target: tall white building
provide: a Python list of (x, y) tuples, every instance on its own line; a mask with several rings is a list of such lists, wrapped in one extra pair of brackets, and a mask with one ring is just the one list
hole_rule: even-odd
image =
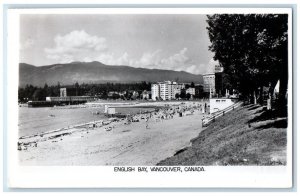
[(210, 93), (214, 95), (216, 91), (215, 88), (215, 74), (213, 73), (209, 74), (204, 74), (203, 77), (203, 85), (204, 83), (203, 91), (207, 93)]
[(158, 100), (156, 99), (160, 98), (160, 90), (159, 85), (154, 83), (155, 84), (151, 84), (151, 92), (152, 100)]
[(168, 81), (164, 81), (166, 82), (160, 82), (152, 84), (151, 87), (152, 99), (156, 101), (156, 97), (161, 99), (164, 100), (170, 100), (175, 99), (175, 97), (176, 93), (180, 94), (181, 90), (181, 89), (185, 88), (185, 85), (183, 84), (179, 84), (176, 82)]
[(169, 93), (168, 82), (159, 82), (158, 85), (159, 83), (160, 91), (160, 98), (164, 100), (167, 100), (169, 97)]

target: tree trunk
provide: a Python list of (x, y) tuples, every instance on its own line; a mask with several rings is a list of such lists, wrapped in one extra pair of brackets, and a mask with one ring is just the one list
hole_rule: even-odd
[(287, 96), (288, 79), (287, 74), (286, 75), (282, 73), (281, 75), (280, 82), (279, 90), (278, 105), (278, 109), (281, 115), (282, 116), (286, 116), (287, 114), (287, 99), (286, 94)]
[(254, 89), (253, 94), (253, 104), (257, 105), (255, 104), (257, 104), (256, 93)]
[(273, 80), (270, 84), (268, 95), (268, 102), (267, 109), (270, 110), (272, 109), (272, 103), (274, 91), (276, 85), (278, 80)]
[(260, 86), (260, 90), (259, 94), (260, 94), (259, 102), (262, 106), (263, 104), (264, 99), (263, 94), (263, 86)]
[(281, 116), (286, 116), (287, 114), (287, 99), (286, 94), (287, 96), (288, 82), (288, 48), (287, 41), (285, 46), (284, 44), (281, 48), (281, 52), (283, 56), (282, 58), (283, 60), (280, 66), (279, 78), (280, 82), (279, 90), (278, 105), (278, 109)]
[(252, 97), (250, 92), (247, 98), (248, 98), (248, 104), (249, 104), (253, 103), (251, 101), (251, 97)]
[(268, 93), (267, 106), (267, 110), (271, 110), (272, 108), (272, 98), (271, 93)]

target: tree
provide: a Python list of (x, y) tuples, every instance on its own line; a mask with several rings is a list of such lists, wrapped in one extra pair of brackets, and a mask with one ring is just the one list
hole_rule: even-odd
[(189, 93), (186, 94), (186, 98), (188, 101), (191, 97), (191, 94)]
[(45, 95), (45, 97), (53, 96), (52, 95), (52, 88), (47, 85), (49, 84), (45, 83), (43, 91), (44, 91)]
[(183, 99), (187, 98), (186, 97), (186, 91), (183, 89), (182, 89), (180, 94), (180, 98)]
[(108, 94), (106, 90), (104, 90), (101, 95), (100, 98), (105, 99), (109, 98), (108, 97)]
[(190, 87), (194, 88), (195, 86), (194, 82), (191, 82), (191, 83)]
[(32, 99), (35, 101), (40, 101), (44, 100), (45, 102), (45, 98), (44, 94), (43, 89), (39, 88), (35, 90), (32, 96)]
[(57, 82), (57, 85), (53, 88), (53, 92), (54, 96), (60, 96), (60, 89), (61, 87), (60, 82)]
[[(211, 43), (210, 50), (215, 53), (214, 59), (219, 61), (220, 65), (224, 67), (224, 72), (227, 83), (233, 88), (236, 89), (245, 96), (255, 96), (258, 92), (258, 88), (262, 89), (263, 86), (270, 86), (270, 93), (272, 93), (278, 80), (280, 80), (280, 99), (283, 100), (286, 94), (288, 77), (287, 54), (287, 14), (249, 14), (245, 15), (237, 14), (218, 14), (209, 16), (207, 21), (208, 25), (208, 32)], [(286, 103), (281, 100), (281, 106)]]
[(179, 93), (176, 93), (175, 96), (176, 99), (179, 99), (180, 97)]
[(127, 90), (124, 96), (125, 96), (126, 99), (129, 100), (131, 99), (132, 93)]
[(78, 96), (79, 85), (77, 81), (74, 85), (76, 92), (76, 96)]
[[(89, 95), (91, 96), (95, 96), (97, 93), (97, 89), (95, 85), (92, 85), (89, 91)], [(78, 96), (79, 87), (77, 87), (76, 90), (76, 96)]]
[(120, 95), (115, 93), (113, 93), (112, 98), (112, 99), (116, 100), (114, 99), (119, 99), (120, 97)]

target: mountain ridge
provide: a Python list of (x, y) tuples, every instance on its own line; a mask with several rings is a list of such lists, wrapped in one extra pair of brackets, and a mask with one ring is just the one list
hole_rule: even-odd
[(202, 75), (193, 74), (183, 71), (178, 71), (158, 69), (138, 68), (125, 65), (106, 65), (97, 61), (91, 62), (74, 62), (63, 64), (56, 64), (41, 66), (36, 66), (25, 63), (19, 63), (19, 86), (22, 87), (28, 84), (29, 85), (42, 86), (46, 83), (49, 85), (56, 85), (58, 82), (63, 85), (68, 85), (76, 83), (74, 82), (83, 83), (104, 83), (108, 82), (117, 83), (130, 83), (146, 81), (147, 82), (154, 82), (170, 80), (181, 82), (186, 82), (203, 83), (203, 79)]

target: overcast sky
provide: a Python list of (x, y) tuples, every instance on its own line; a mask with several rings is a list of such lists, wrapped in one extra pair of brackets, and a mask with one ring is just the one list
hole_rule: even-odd
[(181, 71), (185, 71), (196, 74), (207, 73), (212, 71), (215, 64), (218, 64), (212, 60), (213, 54), (207, 49), (210, 44), (207, 31), (206, 15), (21, 15), (20, 22), (20, 62), (27, 63), (37, 66), (48, 65), (58, 63), (67, 63), (75, 61), (82, 61), (87, 62), (94, 61), (98, 61), (108, 65), (127, 65), (135, 67), (166, 69)]

